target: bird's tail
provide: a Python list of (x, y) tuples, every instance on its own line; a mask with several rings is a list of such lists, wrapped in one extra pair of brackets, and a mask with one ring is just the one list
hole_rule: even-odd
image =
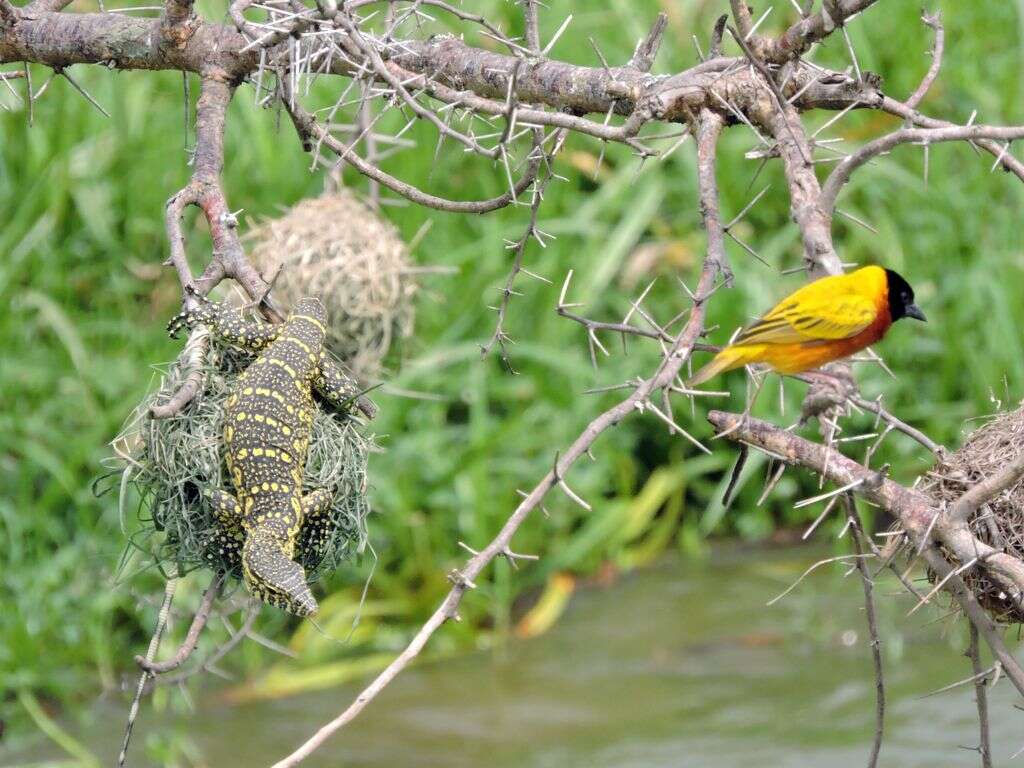
[(740, 367), (751, 361), (756, 354), (751, 348), (740, 346), (730, 346), (723, 349), (710, 361), (700, 369), (686, 383), (688, 388), (696, 387), (723, 372)]

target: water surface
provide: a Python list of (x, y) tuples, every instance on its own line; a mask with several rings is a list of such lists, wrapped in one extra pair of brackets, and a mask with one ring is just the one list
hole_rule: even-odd
[[(774, 607), (764, 605), (823, 553), (813, 549), (749, 550), (719, 550), (707, 561), (675, 559), (620, 579), (609, 587), (581, 589), (563, 619), (548, 634), (528, 641), (512, 641), (498, 652), (472, 654), (409, 669), (352, 724), (307, 762), (307, 766), (491, 768), (774, 766), (864, 766), (874, 722), (874, 685), (864, 627), (861, 585), (854, 574), (844, 579), (842, 566), (825, 566)], [(979, 765), (978, 753), (963, 748), (979, 743), (972, 686), (925, 698), (921, 696), (971, 674), (963, 650), (966, 633), (961, 624), (939, 618), (947, 611), (927, 608), (905, 617), (914, 601), (898, 594), (896, 581), (880, 578), (876, 589), (884, 641), (889, 707), (881, 765), (904, 768)], [(269, 765), (348, 704), (360, 687), (353, 685), (276, 702), (226, 706), (209, 691), (196, 691), (196, 710), (175, 720), (174, 731), (189, 731), (206, 765), (224, 767)], [(994, 754), (998, 765), (1024, 745), (1024, 714), (1012, 707), (1017, 698), (1005, 680), (990, 692)], [(106, 762), (116, 753), (125, 707), (120, 701), (99, 705), (82, 739)], [(147, 706), (138, 725), (136, 748), (159, 727)], [(55, 750), (43, 748), (22, 758), (57, 757)], [(140, 749), (133, 764), (145, 765)]]

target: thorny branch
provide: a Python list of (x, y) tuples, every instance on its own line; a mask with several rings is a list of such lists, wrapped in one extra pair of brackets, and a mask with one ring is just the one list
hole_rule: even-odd
[(861, 577), (864, 594), (866, 620), (869, 633), (876, 687), (876, 717), (874, 737), (868, 761), (869, 768), (877, 766), (884, 734), (884, 723), (886, 703), (881, 642), (877, 624), (874, 599), (874, 584), (866, 562), (862, 556), (868, 539), (863, 529), (853, 496), (849, 491), (843, 494), (843, 503), (849, 524), (853, 532), (854, 549), (857, 556), (855, 560), (856, 567)]
[(930, 54), (932, 59), (928, 71), (915, 91), (905, 102), (906, 107), (915, 110), (927, 94), (938, 75), (941, 68), (945, 45), (945, 31), (941, 21), (941, 14), (938, 10), (935, 14), (922, 13), (922, 22), (934, 30), (934, 41), (932, 50)]
[(158, 662), (144, 656), (136, 656), (136, 662), (142, 669), (151, 674), (162, 674), (180, 667), (191, 655), (207, 622), (224, 579), (224, 574), (215, 574), (204, 593), (199, 606), (184, 640), (175, 654), (169, 660)]
[(762, 420), (719, 411), (710, 411), (707, 417), (717, 431), (731, 441), (744, 443), (788, 464), (807, 468), (840, 486), (848, 488), (884, 509), (896, 519), (929, 566), (937, 575), (937, 582), (959, 602), (971, 620), (984, 635), (995, 656), (1003, 663), (1005, 673), (1024, 696), (1024, 670), (1003, 644), (995, 625), (935, 545), (941, 543), (954, 553), (961, 564), (976, 560), (1007, 592), (1015, 600), (1020, 601), (1024, 587), (1024, 563), (976, 539), (965, 525), (950, 519), (946, 510), (936, 509), (928, 498), (914, 490), (906, 488), (843, 455), (834, 449), (811, 442)]
[(552, 469), (521, 502), (492, 541), (451, 576), (453, 586), (446, 597), (401, 654), (360, 693), (349, 707), (319, 730), (292, 754), (275, 764), (273, 768), (287, 768), (296, 765), (312, 753), (337, 731), (357, 716), (421, 651), (435, 631), (449, 619), (458, 619), (458, 607), (465, 593), (494, 558), (510, 551), (513, 536), (526, 519), (543, 501), (548, 492), (560, 483), (571, 466), (590, 450), (591, 446), (602, 433), (642, 407), (653, 393), (670, 386), (692, 351), (702, 329), (708, 298), (714, 289), (718, 262), (708, 253), (695, 294), (693, 310), (687, 323), (674, 340), (667, 355), (653, 375), (641, 381), (629, 396), (594, 419), (556, 461)]
[[(676, 433), (706, 451), (673, 417), (671, 398), (715, 394), (687, 390), (680, 373), (694, 351), (713, 349), (702, 342), (709, 299), (717, 288), (733, 280), (724, 241), (727, 235), (756, 257), (757, 253), (729, 230), (761, 197), (755, 197), (732, 222), (722, 225), (715, 168), (720, 135), (734, 125), (752, 132), (759, 145), (751, 157), (782, 160), (793, 218), (801, 232), (805, 268), (812, 277), (843, 271), (831, 234), (838, 196), (856, 169), (903, 143), (924, 145), (962, 140), (993, 155), (995, 163), (1024, 181), (1024, 164), (1011, 153), (1011, 142), (1024, 136), (1024, 126), (956, 125), (917, 111), (941, 70), (946, 35), (938, 14), (922, 16), (934, 34), (930, 67), (905, 103), (883, 93), (879, 77), (862, 71), (845, 26), (879, 0), (824, 0), (815, 13), (807, 0), (796, 1), (800, 16), (776, 37), (761, 32), (771, 7), (756, 17), (742, 0), (730, 1), (738, 55), (723, 54), (727, 15), (715, 24), (706, 58), (679, 73), (650, 74), (668, 21), (660, 14), (625, 65), (611, 67), (594, 42), (600, 66), (585, 66), (554, 60), (548, 54), (569, 19), (546, 45), (541, 41), (537, 0), (519, 0), (526, 36), (514, 39), (485, 18), (443, 0), (387, 1), (234, 0), (229, 7), (230, 26), (213, 23), (196, 14), (193, 0), (165, 0), (160, 18), (140, 18), (114, 13), (61, 14), (69, 0), (37, 0), (22, 7), (0, 0), (0, 64), (20, 62), (24, 69), (0, 72), (0, 83), (24, 78), (28, 116), (55, 79), (67, 83), (98, 108), (99, 104), (67, 72), (75, 64), (89, 64), (124, 70), (175, 70), (200, 77), (191, 178), (166, 204), (169, 263), (177, 272), (186, 305), (231, 277), (271, 322), (281, 318), (265, 281), (245, 255), (221, 179), (228, 104), (241, 86), (253, 87), (258, 105), (283, 107), (315, 165), (351, 166), (377, 188), (441, 212), (481, 214), (514, 204), (530, 207), (524, 236), (511, 243), (511, 263), (490, 348), (511, 342), (504, 325), (516, 284), (528, 241), (546, 238), (539, 226), (545, 185), (556, 180), (551, 159), (571, 133), (600, 141), (624, 144), (642, 158), (669, 154), (690, 133), (696, 140), (700, 213), (708, 239), (697, 289), (681, 285), (689, 300), (688, 310), (663, 323), (646, 311), (641, 294), (621, 323), (582, 318), (565, 299), (570, 272), (556, 308), (560, 316), (584, 326), (595, 365), (602, 331), (658, 345), (663, 359), (648, 377), (629, 380), (627, 397), (595, 418), (569, 446), (557, 454), (551, 470), (524, 498), (492, 541), (451, 575), (452, 589), (402, 653), (345, 709), (277, 767), (296, 765), (352, 719), (419, 654), (436, 630), (457, 614), (462, 598), (494, 558), (530, 559), (511, 550), (512, 536), (556, 485), (578, 504), (588, 506), (566, 483), (566, 474), (603, 432), (635, 412), (650, 412)], [(966, 523), (975, 509), (1024, 477), (1024, 460), (973, 488), (948, 509), (935, 509), (927, 498), (838, 453), (829, 408), (851, 405), (875, 413), (886, 426), (880, 437), (900, 430), (935, 454), (942, 448), (875, 402), (860, 398), (851, 375), (848, 388), (815, 407), (830, 441), (823, 447), (753, 418), (712, 411), (709, 417), (722, 435), (769, 453), (784, 463), (807, 467), (840, 487), (818, 499), (856, 492), (894, 514), (943, 588), (959, 603), (1017, 689), (1024, 693), (1024, 674), (996, 627), (959, 575), (967, 567), (982, 568), (1018, 602), (1024, 597), (1024, 563), (974, 538)], [(381, 158), (410, 144), (402, 136), (417, 121), (437, 132), (439, 153), (445, 142), (482, 158), (509, 186), (502, 194), (483, 200), (447, 200), (381, 169)], [(803, 127), (801, 115), (818, 109), (836, 112), (828, 127), (854, 109), (875, 109), (900, 118), (905, 125), (866, 144), (841, 160), (822, 184), (815, 173), (816, 153), (827, 145)], [(862, 529), (851, 501), (846, 501), (861, 572), (876, 672), (877, 726), (870, 764), (876, 762), (883, 731), (884, 689), (870, 575), (864, 560), (881, 554)], [(154, 673), (176, 668), (191, 654), (220, 587), (211, 582), (181, 649), (166, 663), (143, 658), (139, 696)], [(203, 387), (199, 364), (207, 339), (197, 331), (184, 349), (182, 362), (190, 372), (181, 390), (153, 413), (169, 417)], [(190, 207), (199, 208), (213, 239), (213, 250), (199, 277), (189, 267), (183, 216)], [(845, 41), (854, 74), (822, 68), (804, 58), (815, 45), (837, 32)], [(424, 35), (419, 30), (427, 9), (446, 16), (487, 40), (474, 46), (470, 36)], [(339, 83), (334, 106), (318, 110), (306, 104), (312, 83), (321, 77)], [(682, 126), (667, 151), (643, 128), (656, 121)], [(401, 115), (406, 125), (392, 136), (381, 129), (385, 115)], [(988, 760), (987, 717), (979, 691), (983, 760)], [(34, 88), (29, 64), (53, 70), (41, 86)], [(940, 544), (959, 561), (951, 563), (935, 544)]]
[(970, 658), (974, 675), (975, 696), (979, 722), (979, 733), (980, 739), (978, 750), (981, 756), (982, 768), (991, 768), (991, 746), (988, 711), (987, 690), (988, 679), (982, 667), (980, 655), (979, 633), (977, 627), (972, 623), (969, 627), (970, 642), (966, 655)]

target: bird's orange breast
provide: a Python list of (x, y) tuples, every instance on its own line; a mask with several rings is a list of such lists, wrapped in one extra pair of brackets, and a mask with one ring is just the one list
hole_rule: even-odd
[(883, 338), (892, 323), (887, 297), (883, 296), (874, 322), (858, 334), (845, 339), (825, 340), (788, 344), (762, 344), (763, 350), (759, 356), (759, 360), (768, 363), (776, 372), (790, 374), (816, 369), (830, 362), (847, 357), (873, 344)]

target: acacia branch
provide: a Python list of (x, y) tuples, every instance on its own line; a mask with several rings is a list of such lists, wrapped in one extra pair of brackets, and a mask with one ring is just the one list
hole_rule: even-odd
[[(906, 120), (912, 124), (922, 128), (942, 128), (963, 127), (949, 121), (933, 118), (923, 114), (901, 102), (885, 95), (877, 107), (883, 111)], [(990, 154), (997, 158), (997, 165), (1024, 181), (1024, 164), (1010, 153), (1005, 146), (993, 140), (985, 139), (977, 139), (972, 142)]]
[(925, 25), (933, 29), (934, 33), (934, 40), (931, 52), (932, 61), (926, 74), (911, 96), (905, 101), (905, 106), (910, 109), (916, 109), (928, 92), (938, 75), (941, 68), (945, 44), (945, 32), (941, 20), (941, 12), (938, 11), (934, 14), (922, 13), (922, 20)]
[(980, 139), (987, 139), (1009, 141), (1024, 138), (1024, 126), (996, 126), (977, 125), (973, 126), (954, 126), (938, 128), (907, 128), (895, 131), (870, 142), (842, 160), (832, 171), (821, 190), (820, 205), (823, 212), (831, 213), (834, 209), (839, 191), (849, 180), (854, 171), (876, 157), (899, 145), (909, 143), (929, 144), (956, 141), (974, 141)]
[[(356, 717), (391, 681), (417, 657), (436, 630), (448, 620), (456, 618), (459, 605), (466, 591), (474, 587), (476, 579), (495, 557), (509, 554), (513, 537), (530, 513), (540, 506), (549, 491), (557, 486), (567, 489), (564, 480), (566, 472), (581, 456), (586, 455), (601, 434), (630, 415), (643, 409), (653, 393), (671, 387), (703, 331), (708, 299), (714, 290), (716, 277), (720, 274), (721, 260), (711, 249), (710, 242), (694, 298), (692, 311), (685, 325), (667, 351), (657, 371), (639, 383), (628, 397), (595, 418), (565, 451), (558, 455), (552, 469), (521, 502), (492, 541), (475, 555), (459, 570), (450, 575), (453, 586), (445, 598), (403, 651), (333, 720), (326, 724), (290, 755), (274, 764), (273, 768), (292, 768), (310, 755), (335, 733)], [(714, 188), (707, 185), (709, 165), (713, 174), (714, 157), (701, 158), (701, 203), (703, 208), (718, 218), (718, 204)]]
[(782, 63), (797, 58), (808, 51), (814, 44), (824, 39), (854, 16), (877, 2), (879, 0), (823, 0), (821, 10), (803, 19), (789, 27), (778, 39), (761, 40), (757, 52), (760, 58), (770, 63)]
[(663, 38), (668, 22), (668, 16), (664, 13), (659, 13), (647, 36), (639, 42), (635, 51), (629, 62), (629, 66), (641, 72), (650, 72)]
[(707, 417), (718, 433), (734, 442), (740, 442), (768, 453), (779, 460), (809, 469), (840, 486), (846, 486), (886, 510), (895, 517), (937, 576), (937, 582), (958, 601), (986, 638), (995, 655), (1005, 664), (1013, 664), (1005, 670), (1020, 692), (1024, 696), (1024, 671), (1004, 646), (992, 621), (951, 565), (933, 544), (940, 543), (949, 549), (961, 563), (976, 561), (1006, 590), (1013, 601), (1019, 603), (1024, 592), (1024, 563), (978, 540), (964, 525), (949, 520), (920, 492), (906, 488), (843, 455), (833, 448), (813, 443), (762, 420), (719, 411), (710, 411)]
[(978, 749), (981, 755), (982, 768), (992, 768), (987, 693), (986, 686), (988, 682), (987, 674), (982, 668), (980, 656), (979, 633), (977, 628), (972, 622), (969, 626), (969, 647), (966, 654), (970, 659), (974, 676), (975, 699), (979, 722), (979, 734), (980, 740)]
[(364, 175), (413, 202), (427, 207), (447, 212), (481, 214), (493, 211), (509, 205), (535, 181), (539, 160), (531, 159), (526, 171), (508, 192), (486, 200), (464, 201), (451, 200), (427, 193), (390, 175), (358, 155), (351, 146), (337, 138), (315, 120), (312, 115), (286, 99), (284, 105), (304, 145), (310, 147), (317, 143), (321, 143), (337, 155), (340, 161), (348, 164)]
[(0, 0), (0, 29), (11, 28), (22, 18), (22, 11), (7, 0)]
[(863, 529), (853, 496), (849, 491), (843, 494), (843, 504), (853, 532), (853, 539), (856, 556), (855, 561), (856, 567), (861, 577), (865, 603), (865, 612), (869, 635), (869, 643), (872, 655), (876, 694), (876, 716), (874, 737), (868, 763), (868, 768), (873, 768), (877, 766), (883, 739), (886, 703), (881, 642), (877, 624), (874, 599), (874, 584), (864, 558), (864, 543), (868, 542), (868, 538)]
[(194, 10), (194, 0), (166, 0), (165, 8), (161, 25), (161, 31), (163, 36), (170, 44), (179, 49), (185, 46), (199, 24), (199, 20)]
[(932, 453), (937, 455), (944, 449), (936, 443), (922, 431), (906, 423), (881, 406), (880, 402), (865, 399), (859, 396), (852, 395), (847, 398), (855, 407), (871, 412), (893, 429), (902, 433), (915, 440)]
[(150, 407), (150, 414), (157, 419), (168, 418), (177, 414), (200, 393), (206, 381), (204, 366), (210, 343), (210, 334), (208, 328), (199, 324), (191, 332), (184, 348), (178, 358), (178, 364), (184, 374), (184, 380), (177, 390), (166, 403), (154, 404)]
[(1019, 692), (1024, 696), (1024, 671), (1016, 657), (1005, 645), (1000, 629), (964, 582), (962, 578), (954, 572), (954, 568), (935, 547), (926, 547), (921, 554), (928, 566), (936, 575), (936, 580), (944, 582), (943, 589), (952, 595), (971, 622), (985, 638), (987, 643), (995, 658), (999, 661), (1004, 672)]
[(174, 655), (170, 659), (160, 662), (154, 661), (150, 658), (137, 655), (134, 660), (143, 670), (153, 675), (165, 673), (173, 670), (180, 666), (190, 657), (207, 622), (215, 600), (225, 577), (224, 574), (215, 574), (206, 589), (184, 640)]
[[(267, 302), (268, 285), (246, 256), (237, 232), (238, 220), (227, 204), (221, 181), (224, 159), (224, 139), (226, 112), (234, 91), (233, 87), (216, 75), (203, 77), (196, 113), (196, 142), (193, 158), (193, 172), (189, 183), (168, 200), (166, 208), (166, 226), (170, 248), (168, 263), (177, 270), (186, 304), (190, 304), (192, 292), (205, 295), (225, 276), (235, 279), (254, 302), (260, 303), (269, 319), (280, 321), (284, 317)], [(181, 229), (181, 218), (186, 208), (194, 205), (201, 209), (208, 224), (213, 244), (212, 266), (198, 281), (193, 278), (186, 258), (184, 236)]]
[[(171, 256), (187, 305), (227, 276), (235, 279), (272, 320), (281, 316), (267, 301), (268, 285), (245, 257), (221, 181), (226, 110), (238, 85), (252, 83), (262, 104), (282, 103), (306, 148), (326, 148), (371, 180), (420, 205), (457, 213), (483, 213), (510, 204), (534, 184), (530, 226), (513, 254), (512, 272), (505, 289), (506, 306), (527, 240), (536, 227), (543, 182), (538, 180), (549, 139), (557, 146), (568, 131), (629, 146), (645, 157), (654, 153), (641, 142), (641, 129), (653, 120), (686, 124), (696, 136), (700, 206), (708, 243), (700, 280), (682, 330), (675, 336), (635, 308), (655, 329), (647, 334), (627, 324), (599, 324), (571, 315), (560, 300), (558, 312), (585, 326), (592, 341), (598, 329), (647, 335), (663, 346), (664, 360), (647, 379), (633, 378), (629, 396), (594, 419), (513, 512), (491, 543), (451, 574), (452, 589), (402, 653), (346, 708), (278, 766), (293, 766), (348, 723), (421, 652), (436, 630), (456, 615), (463, 596), (495, 557), (521, 558), (510, 550), (515, 532), (555, 485), (586, 507), (566, 483), (566, 474), (603, 432), (635, 411), (650, 410), (675, 433), (688, 436), (671, 415), (670, 392), (686, 392), (678, 376), (704, 331), (706, 307), (719, 275), (731, 280), (720, 213), (715, 168), (718, 141), (723, 129), (737, 121), (750, 127), (762, 142), (761, 158), (781, 157), (808, 269), (814, 276), (843, 270), (830, 235), (836, 196), (853, 171), (873, 156), (907, 141), (970, 140), (997, 156), (997, 163), (1024, 179), (1024, 166), (997, 142), (1024, 136), (1024, 129), (955, 126), (920, 115), (915, 108), (938, 75), (945, 40), (938, 24), (931, 68), (906, 104), (884, 97), (875, 78), (825, 70), (799, 57), (877, 0), (826, 0), (776, 39), (759, 35), (744, 0), (731, 1), (744, 58), (721, 55), (722, 19), (716, 27), (709, 59), (672, 75), (649, 74), (667, 21), (660, 15), (624, 67), (589, 67), (548, 59), (540, 41), (536, 0), (520, 0), (526, 33), (525, 47), (485, 20), (439, 0), (419, 0), (397, 19), (389, 2), (384, 34), (375, 33), (359, 10), (373, 1), (333, 2), (230, 3), (233, 27), (209, 23), (195, 16), (192, 0), (166, 0), (161, 19), (143, 19), (114, 14), (59, 14), (65, 0), (35, 0), (29, 12), (0, 0), (0, 62), (25, 61), (51, 66), (58, 74), (77, 62), (121, 69), (172, 70), (198, 73), (202, 80), (197, 116), (194, 170), (188, 183), (168, 201), (165, 220)], [(818, 446), (761, 422), (713, 412), (712, 421), (731, 438), (777, 453), (875, 501), (895, 513), (938, 575), (939, 585), (960, 601), (1022, 693), (1024, 675), (1003, 647), (997, 632), (960, 578), (958, 570), (977, 563), (1019, 603), (1024, 592), (1024, 563), (979, 541), (966, 526), (969, 513), (943, 514), (929, 499), (843, 457), (833, 446)], [(510, 189), (489, 200), (459, 201), (433, 196), (381, 170), (372, 151), (362, 158), (354, 150), (362, 139), (372, 146), (375, 117), (367, 106), (373, 99), (413, 117), (431, 124), (438, 134), (505, 166)], [(837, 167), (823, 188), (814, 172), (814, 140), (801, 125), (801, 113), (815, 109), (845, 110), (876, 107), (916, 124), (867, 145)], [(490, 52), (451, 35), (406, 41), (397, 34), (402, 19), (419, 13), (421, 4), (450, 13), (500, 43), (509, 53)], [(189, 268), (182, 216), (193, 205), (202, 211), (214, 243), (213, 255), (199, 278)], [(326, 120), (320, 121), (301, 104), (299, 83), (313, 76), (339, 76), (349, 81)], [(142, 664), (147, 673), (174, 668), (192, 652), (216, 594), (212, 583), (182, 647), (169, 662)], [(335, 136), (334, 112), (359, 102), (359, 126), (351, 142)], [(163, 412), (174, 412), (202, 385), (191, 372)], [(517, 167), (509, 161), (509, 150), (530, 135), (533, 147)], [(888, 422), (935, 450), (935, 444), (889, 414)], [(884, 704), (878, 648), (879, 727), (872, 759), (876, 759)], [(459, 112), (471, 117), (468, 130), (453, 129), (451, 118)], [(474, 118), (497, 126), (496, 133), (474, 134)], [(266, 14), (266, 24), (245, 19), (248, 9)], [(863, 571), (866, 605), (873, 607), (867, 570)], [(951, 564), (933, 543), (939, 544), (959, 562)], [(502, 308), (495, 339), (503, 339)], [(877, 630), (869, 615), (869, 629), (877, 646)], [(360, 98), (346, 102), (348, 89), (355, 89)], [(653, 405), (660, 392), (663, 408)]]
[(698, 121), (697, 138), (698, 168), (698, 182), (700, 190), (700, 209), (703, 223), (708, 239), (708, 258), (713, 260), (717, 268), (725, 277), (726, 283), (731, 283), (732, 274), (724, 244), (724, 229), (722, 225), (718, 203), (719, 199), (716, 176), (716, 156), (717, 142), (725, 123), (723, 118), (715, 112), (706, 109), (701, 111)]
[(1018, 484), (1024, 476), (1024, 452), (1013, 461), (1008, 464), (999, 472), (979, 482), (963, 494), (949, 509), (947, 514), (950, 519), (959, 523), (966, 523), (970, 517), (983, 505), (1004, 491)]

